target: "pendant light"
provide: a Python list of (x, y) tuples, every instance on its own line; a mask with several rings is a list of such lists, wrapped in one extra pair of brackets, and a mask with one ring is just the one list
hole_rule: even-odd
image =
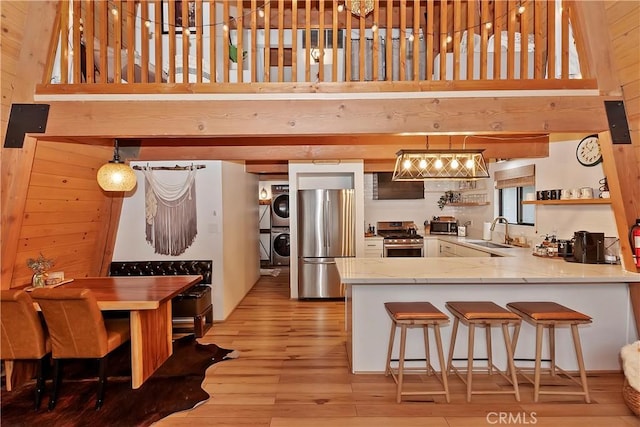
[(449, 141), (449, 150), (430, 150), (428, 146), (428, 136), (426, 150), (409, 149), (396, 152), (396, 161), (392, 181), (415, 181), (429, 179), (473, 180), (480, 178), (488, 178), (489, 174), (485, 160), (482, 154), (483, 150), (468, 150), (464, 149), (458, 150), (451, 149), (451, 137)]
[(114, 145), (114, 155), (112, 160), (100, 167), (97, 173), (97, 181), (100, 187), (105, 191), (111, 191), (120, 192), (132, 190), (136, 185), (137, 180), (136, 175), (132, 168), (120, 160), (118, 140), (116, 138)]

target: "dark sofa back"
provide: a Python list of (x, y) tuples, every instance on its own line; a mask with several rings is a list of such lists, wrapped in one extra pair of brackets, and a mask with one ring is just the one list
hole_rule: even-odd
[(144, 276), (167, 275), (193, 275), (200, 274), (204, 278), (200, 284), (212, 284), (212, 261), (208, 260), (178, 260), (176, 261), (135, 261), (111, 262), (109, 276)]

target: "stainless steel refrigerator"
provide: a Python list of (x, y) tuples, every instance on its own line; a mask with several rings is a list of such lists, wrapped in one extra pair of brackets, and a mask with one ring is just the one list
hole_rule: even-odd
[(299, 298), (337, 298), (343, 296), (340, 280), (334, 258), (355, 256), (355, 202), (353, 189), (330, 190), (326, 189), (314, 189), (312, 190), (299, 190), (297, 195), (298, 213), (298, 288)]

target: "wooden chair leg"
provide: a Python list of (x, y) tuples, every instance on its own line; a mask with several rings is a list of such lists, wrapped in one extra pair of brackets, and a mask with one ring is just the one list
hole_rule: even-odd
[(37, 363), (36, 384), (35, 391), (35, 411), (39, 410), (41, 403), (42, 397), (44, 393), (45, 388), (44, 367), (45, 361), (49, 357), (45, 356), (38, 360)]
[(397, 394), (396, 399), (398, 404), (401, 402), (401, 398), (404, 376), (404, 366), (405, 352), (406, 342), (407, 326), (402, 323), (401, 328), (400, 352), (399, 359), (398, 373)]
[(472, 389), (473, 367), (474, 345), (475, 323), (469, 323), (468, 328), (468, 348), (467, 371), (467, 402), (471, 402)]
[(388, 376), (391, 372), (391, 365), (392, 351), (395, 337), (396, 325), (396, 324), (393, 320), (391, 323), (391, 328), (388, 348), (387, 359), (386, 367), (385, 372), (385, 376)]
[(542, 348), (543, 332), (544, 328), (542, 324), (536, 324), (536, 353), (535, 357), (534, 380), (534, 402), (538, 402), (540, 389), (541, 364)]
[(96, 402), (95, 407), (96, 410), (100, 410), (104, 402), (104, 396), (107, 379), (106, 375), (107, 359), (108, 355), (98, 359), (99, 364), (98, 387), (96, 398)]
[(520, 401), (519, 387), (518, 386), (517, 377), (514, 362), (514, 357), (513, 346), (510, 340), (508, 327), (508, 323), (503, 323), (502, 326), (503, 335), (507, 354), (507, 370), (510, 374), (511, 380), (514, 390), (516, 401)]
[(590, 398), (587, 385), (587, 381), (586, 374), (581, 345), (578, 328), (578, 324), (572, 324), (571, 327), (573, 338), (576, 355), (578, 364), (582, 387), (585, 397), (585, 402), (590, 404)]
[(431, 372), (430, 349), (428, 332), (429, 328), (426, 324), (422, 326), (423, 330), (425, 349), (425, 354), (426, 368), (427, 376), (429, 376), (433, 373)]
[(440, 367), (440, 371), (442, 379), (443, 386), (445, 391), (445, 395), (447, 403), (451, 402), (449, 393), (448, 380), (447, 376), (445, 372), (445, 364), (442, 343), (439, 324), (434, 324), (434, 331), (436, 342)]
[(491, 338), (492, 328), (490, 324), (486, 324), (485, 326), (484, 324), (485, 330), (485, 336), (486, 342), (487, 356), (488, 374), (491, 375), (493, 374), (493, 370), (492, 347), (492, 343)]
[(548, 325), (549, 345), (549, 352), (550, 366), (550, 370), (551, 376), (556, 376), (555, 348), (555, 325)]
[(62, 370), (62, 360), (58, 359), (54, 359), (53, 384), (53, 389), (52, 394), (49, 401), (48, 408), (49, 412), (55, 408), (59, 394), (61, 384)]
[(450, 344), (448, 357), (446, 369), (446, 375), (450, 374), (452, 368), (452, 364), (454, 353), (455, 344), (457, 333), (459, 323), (459, 319), (456, 317), (454, 320), (453, 324)]

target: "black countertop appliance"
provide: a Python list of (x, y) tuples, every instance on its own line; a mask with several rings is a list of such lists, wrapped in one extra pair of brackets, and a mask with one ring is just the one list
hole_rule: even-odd
[(573, 252), (573, 257), (566, 257), (565, 260), (573, 262), (593, 264), (605, 263), (604, 237), (604, 233), (583, 231), (578, 231), (574, 233)]

